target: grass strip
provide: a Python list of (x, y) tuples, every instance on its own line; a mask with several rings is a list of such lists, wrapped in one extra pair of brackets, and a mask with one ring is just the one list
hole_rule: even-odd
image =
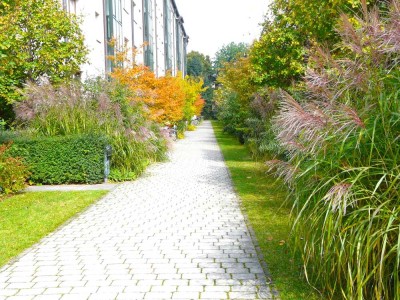
[(9, 260), (36, 243), (42, 238), (53, 231), (73, 216), (86, 208), (100, 198), (108, 193), (105, 191), (74, 191), (72, 192), (28, 192), (5, 198), (0, 200), (0, 266), (6, 264)]
[(273, 282), (278, 290), (282, 300), (294, 300), (305, 299), (309, 300), (322, 299), (307, 283), (301, 271), (301, 263), (299, 259), (295, 259), (288, 247), (290, 227), (290, 209), (285, 203), (287, 192), (275, 178), (266, 174), (264, 164), (253, 160), (247, 148), (239, 143), (235, 137), (223, 132), (221, 123), (212, 122), (216, 137), (231, 175), (235, 189), (241, 200), (243, 209), (255, 233), (259, 245), (272, 277)]

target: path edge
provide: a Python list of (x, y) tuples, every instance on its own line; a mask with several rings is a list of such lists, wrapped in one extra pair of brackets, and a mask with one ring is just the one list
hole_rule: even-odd
[(267, 282), (274, 300), (280, 300), (279, 292), (274, 282), (268, 266), (266, 262), (263, 254), (260, 247), (255, 233), (251, 225), (247, 212), (244, 207), (242, 200), (237, 191), (236, 187), (233, 182), (231, 172), (228, 166), (227, 166), (225, 158), (216, 138), (215, 133), (214, 127), (211, 121), (211, 126), (213, 130), (214, 137), (217, 143), (220, 152), (224, 161), (228, 176), (236, 198), (239, 202), (240, 210), (244, 218), (245, 223), (256, 251), (257, 257), (268, 281)]

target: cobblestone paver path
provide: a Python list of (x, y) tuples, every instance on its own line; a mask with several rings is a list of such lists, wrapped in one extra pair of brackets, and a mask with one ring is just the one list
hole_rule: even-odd
[(0, 299), (206, 299), (273, 299), (237, 199), (232, 187), (229, 175), (209, 122), (204, 122), (197, 131), (188, 133), (186, 139), (176, 143), (169, 162), (156, 165), (150, 168), (146, 175), (136, 181), (122, 184), (95, 205), (68, 224), (44, 239), (13, 262), (0, 269)]

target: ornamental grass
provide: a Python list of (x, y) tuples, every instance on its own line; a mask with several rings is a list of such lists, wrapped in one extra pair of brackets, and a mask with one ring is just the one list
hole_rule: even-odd
[(400, 207), (399, 203), (400, 189), (400, 80), (400, 3), (394, 0), (387, 11), (367, 10), (364, 1), (364, 16), (350, 19), (343, 15), (339, 31), (341, 40), (335, 53), (316, 48), (311, 54), (305, 79), (307, 89), (306, 96), (296, 99), (282, 90), (277, 114), (273, 119), (273, 128), (280, 145), (285, 151), (287, 160), (274, 160), (267, 163), (271, 170), (284, 179), (291, 191), (294, 221), (293, 230), (296, 248), (302, 255), (305, 273), (309, 282), (332, 299), (400, 299)]

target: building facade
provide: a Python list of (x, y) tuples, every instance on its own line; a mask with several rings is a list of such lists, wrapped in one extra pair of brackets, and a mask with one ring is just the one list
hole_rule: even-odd
[[(175, 75), (180, 71), (185, 75), (186, 69), (186, 50), (188, 39), (183, 23), (183, 19), (179, 12), (174, 0), (61, 0), (64, 9), (81, 17), (82, 21), (81, 29), (85, 37), (85, 42), (89, 50), (88, 63), (82, 66), (82, 77), (86, 78), (106, 74), (112, 70), (113, 64), (107, 57), (112, 56), (116, 48), (121, 48), (125, 45), (131, 49), (137, 49), (136, 63), (148, 66), (158, 76), (162, 76), (169, 72)], [(111, 40), (115, 42), (115, 46), (109, 45)]]

